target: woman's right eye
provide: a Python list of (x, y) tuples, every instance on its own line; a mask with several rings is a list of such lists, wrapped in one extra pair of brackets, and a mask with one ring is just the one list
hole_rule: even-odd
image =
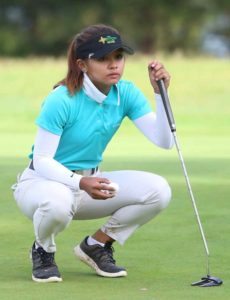
[(103, 57), (95, 59), (99, 62), (101, 62), (105, 61), (105, 57)]

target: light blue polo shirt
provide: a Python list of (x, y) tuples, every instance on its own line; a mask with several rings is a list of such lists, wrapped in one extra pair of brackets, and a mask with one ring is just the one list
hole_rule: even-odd
[[(151, 107), (147, 100), (140, 90), (132, 83), (128, 81), (120, 80), (117, 85), (112, 86), (109, 93), (105, 99), (101, 104), (87, 96), (83, 89), (71, 96), (68, 92), (66, 86), (60, 86), (51, 92), (44, 101), (40, 114), (36, 120), (36, 124), (40, 127), (54, 134), (61, 136), (59, 145), (54, 158), (56, 160), (71, 170), (89, 169), (98, 166), (102, 160), (102, 155), (105, 150), (107, 145), (120, 126), (126, 115), (129, 119), (134, 120), (152, 111)], [(32, 158), (33, 154), (29, 156)]]

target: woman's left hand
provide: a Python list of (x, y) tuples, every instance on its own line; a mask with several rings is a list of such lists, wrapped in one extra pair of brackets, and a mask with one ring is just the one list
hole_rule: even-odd
[(155, 93), (159, 94), (160, 92), (157, 83), (158, 80), (163, 79), (165, 84), (166, 90), (169, 86), (170, 80), (170, 76), (166, 69), (165, 69), (163, 64), (158, 61), (154, 60), (148, 64), (148, 68), (150, 81)]

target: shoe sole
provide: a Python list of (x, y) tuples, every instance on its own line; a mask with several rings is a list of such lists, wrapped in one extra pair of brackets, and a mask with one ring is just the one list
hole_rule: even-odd
[(50, 277), (46, 279), (37, 278), (32, 275), (32, 280), (36, 282), (43, 283), (59, 282), (62, 282), (62, 278), (54, 276), (52, 277)]
[(83, 262), (92, 268), (92, 269), (96, 271), (96, 272), (99, 276), (112, 278), (119, 277), (123, 277), (127, 276), (127, 272), (124, 270), (121, 271), (116, 273), (110, 273), (102, 271), (92, 259), (84, 252), (82, 250), (79, 245), (75, 247), (74, 250), (75, 255)]

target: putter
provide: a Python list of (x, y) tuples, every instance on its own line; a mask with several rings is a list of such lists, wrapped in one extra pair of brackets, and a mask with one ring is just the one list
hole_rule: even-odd
[(211, 276), (210, 274), (209, 261), (209, 251), (203, 228), (200, 219), (198, 211), (195, 200), (190, 183), (185, 165), (181, 150), (179, 144), (176, 133), (176, 127), (173, 114), (170, 103), (169, 99), (164, 83), (162, 79), (157, 81), (164, 107), (167, 117), (170, 128), (174, 138), (174, 140), (179, 157), (182, 167), (188, 190), (194, 210), (197, 221), (203, 242), (205, 250), (207, 262), (207, 276), (202, 277), (201, 280), (198, 281), (191, 284), (193, 286), (205, 287), (220, 286), (223, 282), (220, 278)]

